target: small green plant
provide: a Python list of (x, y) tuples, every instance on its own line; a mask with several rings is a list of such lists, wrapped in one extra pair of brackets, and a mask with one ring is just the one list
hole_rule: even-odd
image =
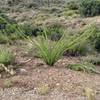
[(93, 16), (100, 15), (100, 1), (98, 0), (81, 0), (79, 6), (79, 10), (81, 15), (84, 16), (88, 17), (89, 16)]
[(67, 67), (73, 70), (78, 71), (83, 71), (88, 72), (97, 73), (96, 68), (96, 66), (91, 63), (85, 62), (83, 63), (71, 64), (70, 63)]
[(0, 63), (5, 64), (3, 65), (8, 65), (14, 63), (15, 57), (13, 53), (9, 50), (6, 48), (0, 48)]

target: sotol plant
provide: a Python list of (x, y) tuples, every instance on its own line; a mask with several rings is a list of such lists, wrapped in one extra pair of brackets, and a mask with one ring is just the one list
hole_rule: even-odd
[(35, 43), (37, 50), (38, 54), (41, 58), (42, 59), (46, 62), (46, 64), (50, 65), (51, 66), (55, 64), (55, 62), (57, 62), (61, 56), (62, 56), (65, 51), (70, 49), (71, 48), (72, 48), (76, 45), (81, 43), (82, 42), (86, 41), (89, 37), (95, 33), (95, 27), (91, 27), (91, 26), (87, 28), (82, 34), (77, 37), (78, 36), (72, 36), (72, 37), (68, 39), (65, 34), (56, 42), (51, 43), (53, 42), (49, 40), (48, 39), (46, 33), (46, 31), (44, 31), (45, 36), (38, 37), (37, 39), (31, 40), (29, 39), (32, 44), (34, 45), (34, 43)]

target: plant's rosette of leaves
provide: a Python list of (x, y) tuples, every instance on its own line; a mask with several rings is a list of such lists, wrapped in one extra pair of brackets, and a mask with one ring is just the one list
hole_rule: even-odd
[[(54, 63), (58, 61), (58, 59), (62, 56), (65, 51), (70, 49), (77, 45), (77, 44), (81, 44), (83, 42), (87, 41), (90, 36), (94, 34), (95, 34), (95, 27), (89, 26), (81, 35), (77, 36), (75, 35), (69, 38), (66, 38), (66, 36), (64, 33), (63, 35), (59, 40), (52, 43), (52, 41), (48, 40), (45, 29), (44, 32), (45, 35), (42, 36), (37, 39), (31, 40), (29, 41), (34, 45), (35, 42), (36, 48), (37, 48), (40, 55), (43, 60), (49, 65), (54, 65)], [(53, 45), (50, 45), (51, 44)]]

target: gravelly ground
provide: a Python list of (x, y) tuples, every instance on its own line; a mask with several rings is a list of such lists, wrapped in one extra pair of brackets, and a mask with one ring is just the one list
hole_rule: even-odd
[[(1, 78), (0, 81), (0, 100), (87, 100), (84, 94), (84, 90), (86, 87), (92, 89), (95, 95), (96, 100), (100, 100), (100, 75), (96, 74), (89, 74), (85, 72), (72, 71), (72, 70), (65, 68), (65, 66), (66, 64), (79, 62), (79, 58), (75, 57), (64, 57), (55, 64), (55, 66), (51, 67), (52, 66), (48, 66), (41, 61), (40, 59), (34, 58), (30, 61), (26, 63), (16, 70), (16, 75), (12, 77), (5, 78)], [(17, 59), (20, 64), (24, 59), (24, 61), (31, 58), (32, 57), (27, 57), (27, 56), (23, 58), (23, 54), (20, 50), (20, 53), (19, 50), (16, 50), (17, 54)], [(12, 84), (12, 86), (8, 88), (5, 88), (4, 83), (5, 83), (5, 79), (10, 81)], [(39, 89), (42, 89), (42, 92), (44, 92), (44, 95), (43, 95)], [(48, 87), (45, 87), (46, 84)], [(14, 48), (16, 49), (15, 46)], [(47, 88), (49, 87), (49, 89)]]
[(20, 88), (9, 88), (11, 89), (0, 90), (0, 100), (86, 100), (85, 97), (80, 97), (76, 96), (78, 97), (71, 96), (73, 97), (68, 97), (65, 93), (61, 92), (62, 91), (54, 90), (53, 92), (46, 96), (40, 96), (34, 93), (36, 92), (33, 90), (23, 93), (22, 94), (22, 89)]
[[(91, 88), (96, 93), (95, 98), (96, 96), (96, 100), (100, 100), (100, 76), (98, 75), (94, 75), (81, 72), (77, 72), (62, 68), (63, 69), (57, 68), (37, 68), (35, 69), (34, 69), (25, 75), (18, 75), (11, 78), (11, 80), (14, 84), (14, 87), (8, 88), (1, 88), (0, 91), (0, 100), (87, 100), (84, 95), (83, 89), (84, 90), (86, 86), (87, 87)], [(49, 92), (44, 94), (44, 95), (39, 94), (37, 89), (40, 84), (47, 84), (51, 87), (50, 88)], [(18, 84), (15, 84), (16, 83)]]

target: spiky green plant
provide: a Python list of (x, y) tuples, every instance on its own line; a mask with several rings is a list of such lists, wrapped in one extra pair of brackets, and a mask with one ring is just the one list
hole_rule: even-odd
[(34, 43), (35, 43), (37, 50), (38, 54), (46, 63), (47, 64), (51, 66), (55, 64), (55, 62), (57, 62), (61, 56), (62, 56), (65, 51), (69, 49), (74, 47), (76, 45), (81, 43), (85, 41), (92, 35), (95, 33), (95, 27), (88, 27), (81, 35), (77, 36), (76, 35), (71, 37), (72, 38), (66, 38), (66, 35), (65, 34), (61, 37), (59, 41), (55, 42), (52, 43), (50, 40), (48, 40), (45, 29), (44, 32), (45, 36), (38, 37), (37, 39), (31, 40), (29, 39), (32, 44), (34, 45)]

